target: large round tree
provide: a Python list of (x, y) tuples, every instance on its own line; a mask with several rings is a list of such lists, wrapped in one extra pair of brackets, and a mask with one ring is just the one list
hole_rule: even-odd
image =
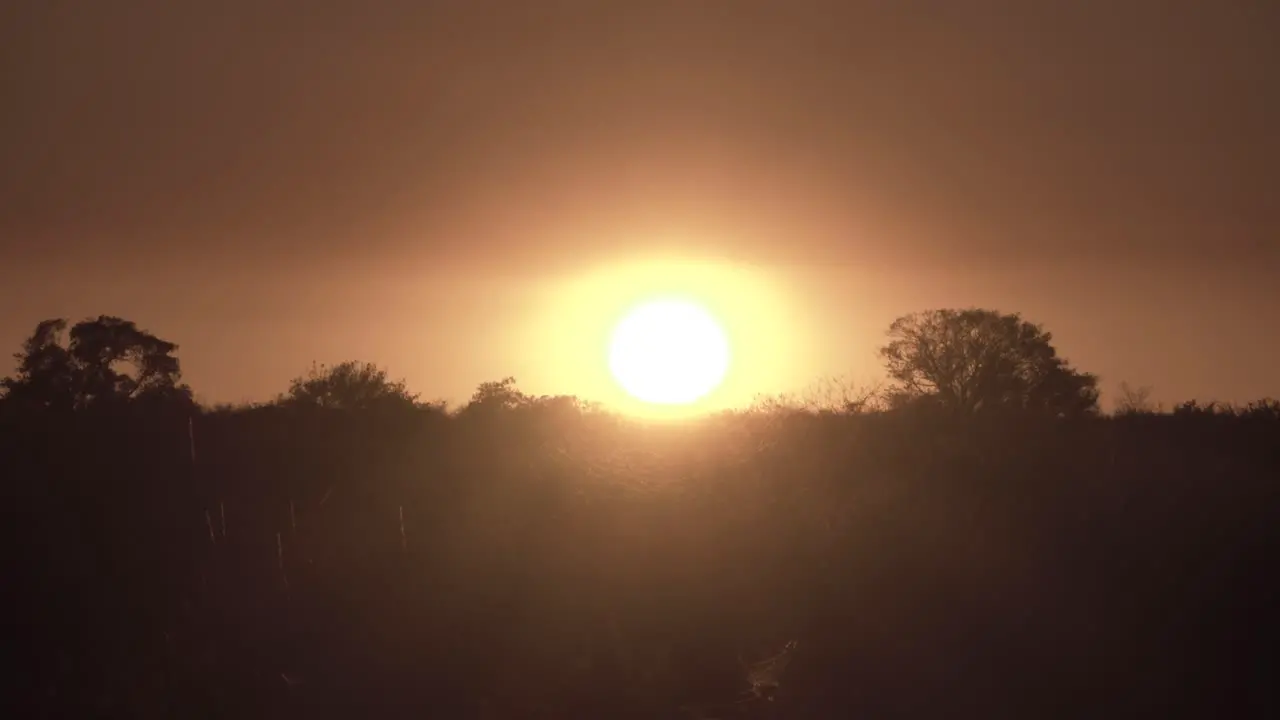
[(894, 383), (894, 399), (899, 403), (930, 401), (942, 407), (964, 413), (987, 412), (995, 410), (1031, 412), (1048, 416), (1065, 417), (1093, 414), (1098, 410), (1097, 376), (1073, 369), (1055, 350), (1050, 332), (1016, 314), (1006, 314), (984, 309), (943, 309), (909, 314), (894, 321), (888, 331), (889, 341), (879, 352)]
[(135, 323), (114, 316), (100, 316), (79, 322), (67, 330), (67, 320), (58, 318), (40, 322), (15, 357), (19, 364), (16, 374), (0, 381), (9, 402), (26, 409), (85, 409), (91, 407), (117, 406), (138, 401), (191, 405), (191, 390), (182, 383), (176, 345), (138, 328)]

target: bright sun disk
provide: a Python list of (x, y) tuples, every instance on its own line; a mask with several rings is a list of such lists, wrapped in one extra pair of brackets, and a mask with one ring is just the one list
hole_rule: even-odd
[(685, 300), (666, 299), (646, 302), (631, 310), (614, 328), (609, 346), (609, 368), (618, 384), (630, 395), (643, 402), (666, 405), (685, 405), (701, 399), (720, 385), (728, 370), (730, 355), (728, 340), (719, 323), (700, 305)]

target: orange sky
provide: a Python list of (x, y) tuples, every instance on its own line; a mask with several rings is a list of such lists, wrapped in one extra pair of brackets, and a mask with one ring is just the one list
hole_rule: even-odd
[(1052, 329), (1064, 354), (1112, 388), (1121, 380), (1155, 386), (1157, 398), (1246, 400), (1279, 393), (1280, 282), (1280, 89), (1268, 70), (1280, 66), (1278, 8), (1268, 2), (954, 3), (927, 4), (709, 2), (311, 2), (305, 14), (281, 0), (225, 1), (198, 10), (153, 0), (22, 3), (0, 27), (0, 79), (7, 102), (0, 126), (0, 339), (15, 349), (38, 319), (120, 314), (179, 344), (187, 378), (208, 401), (267, 399), (313, 362), (368, 359), (386, 366), (425, 396), (463, 400), (477, 383), (513, 374), (528, 392), (595, 394), (589, 364), (568, 349), (585, 341), (572, 319), (595, 304), (569, 289), (665, 262), (706, 269), (711, 295), (744, 325), (740, 396), (801, 388), (823, 374), (875, 379), (874, 350), (892, 318), (915, 309), (979, 305), (1019, 311)]

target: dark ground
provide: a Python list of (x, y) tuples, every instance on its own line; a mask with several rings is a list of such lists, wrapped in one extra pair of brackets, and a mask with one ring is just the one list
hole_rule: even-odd
[[(1280, 420), (1215, 416), (1148, 416), (1075, 422), (949, 421), (902, 415), (837, 416), (781, 415), (724, 418), (701, 428), (641, 429), (570, 413), (456, 419), (425, 411), (400, 416), (264, 409), (186, 417), (9, 418), (0, 431), (11, 635), (7, 695), (25, 717), (444, 718), (651, 718), (702, 717), (823, 718), (1280, 717), (1277, 551), (1280, 527)], [(794, 640), (772, 702), (753, 698), (745, 667), (782, 652)]]

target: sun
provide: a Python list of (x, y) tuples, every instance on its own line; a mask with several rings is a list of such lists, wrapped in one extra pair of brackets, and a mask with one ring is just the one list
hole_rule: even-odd
[(633, 308), (614, 327), (609, 345), (609, 368), (616, 382), (632, 397), (646, 403), (662, 405), (688, 405), (708, 395), (723, 382), (730, 363), (730, 349), (727, 337), (719, 322), (701, 305), (693, 301), (669, 298), (644, 302)]

